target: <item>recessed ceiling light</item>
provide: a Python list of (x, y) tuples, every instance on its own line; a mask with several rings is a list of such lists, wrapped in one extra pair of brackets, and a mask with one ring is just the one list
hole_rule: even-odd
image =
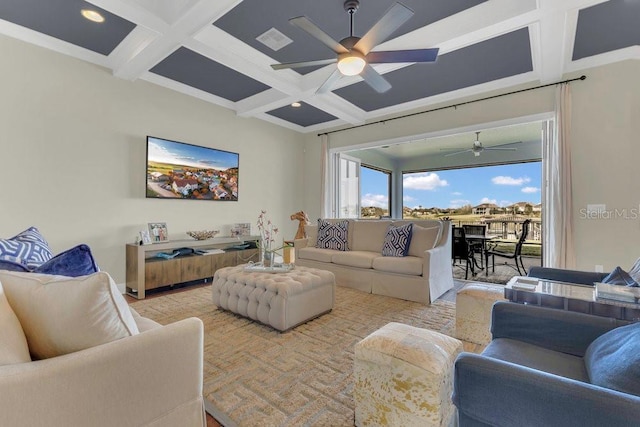
[(105, 18), (98, 12), (93, 10), (87, 9), (82, 9), (81, 12), (82, 16), (89, 20), (93, 22), (100, 23), (104, 22)]
[(301, 107), (302, 104), (299, 102), (293, 102), (292, 104), (291, 102), (291, 107), (297, 108)]

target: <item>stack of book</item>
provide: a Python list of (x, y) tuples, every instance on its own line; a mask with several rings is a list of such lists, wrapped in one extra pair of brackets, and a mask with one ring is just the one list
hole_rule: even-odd
[(596, 299), (605, 299), (623, 302), (636, 304), (640, 303), (640, 288), (616, 285), (612, 285), (603, 283), (596, 283)]

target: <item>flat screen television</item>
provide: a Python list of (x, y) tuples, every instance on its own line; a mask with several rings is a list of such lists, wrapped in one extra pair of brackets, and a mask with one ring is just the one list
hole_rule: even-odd
[(147, 136), (146, 158), (147, 164), (147, 175), (146, 198), (154, 198), (205, 200), (238, 201), (239, 154), (155, 137)]

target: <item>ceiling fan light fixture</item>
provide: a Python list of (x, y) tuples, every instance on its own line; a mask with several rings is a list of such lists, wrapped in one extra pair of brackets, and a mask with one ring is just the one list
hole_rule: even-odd
[(341, 73), (346, 76), (352, 76), (359, 75), (363, 70), (366, 64), (364, 57), (362, 54), (354, 50), (351, 51), (351, 52), (339, 55), (339, 59), (337, 65), (338, 68)]

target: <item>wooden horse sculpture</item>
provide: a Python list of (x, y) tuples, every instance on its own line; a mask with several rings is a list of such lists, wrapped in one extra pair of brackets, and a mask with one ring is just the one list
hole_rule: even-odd
[(304, 226), (310, 224), (309, 219), (307, 215), (304, 211), (298, 211), (290, 216), (291, 221), (298, 220), (299, 222), (297, 231), (294, 239), (302, 239), (306, 237), (306, 234)]

